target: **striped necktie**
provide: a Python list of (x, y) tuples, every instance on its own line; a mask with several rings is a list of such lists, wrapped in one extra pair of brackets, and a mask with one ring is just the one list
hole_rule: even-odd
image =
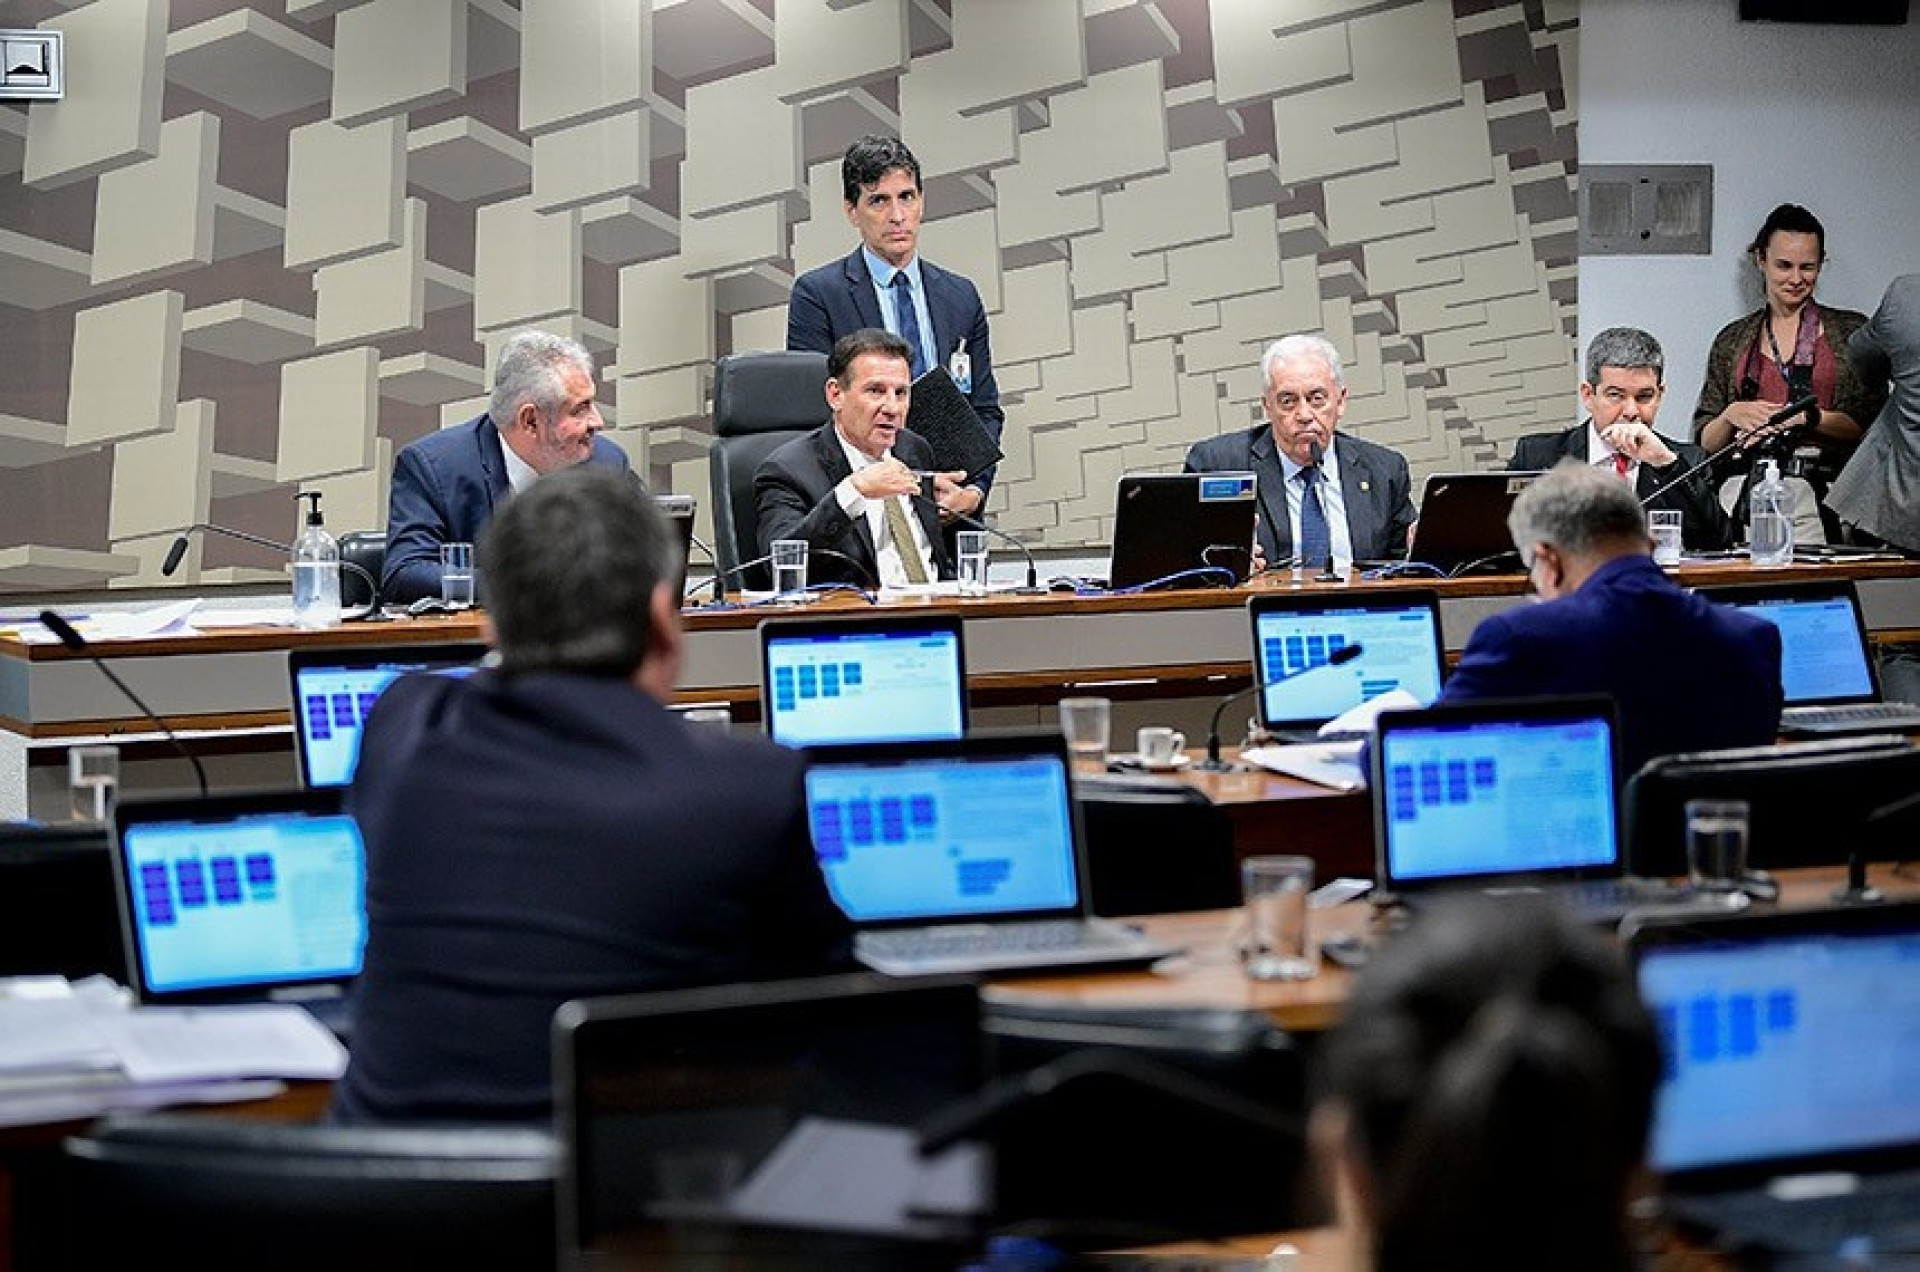
[(914, 584), (925, 584), (930, 580), (909, 523), (904, 505), (904, 497), (895, 496), (884, 499), (884, 515), (890, 536), (901, 559), (908, 581)]

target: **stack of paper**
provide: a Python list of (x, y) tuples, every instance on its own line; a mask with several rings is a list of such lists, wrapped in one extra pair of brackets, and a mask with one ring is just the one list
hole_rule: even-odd
[(344, 1072), (347, 1053), (336, 1037), (305, 1011), (291, 1004), (196, 1008), (139, 1008), (131, 1005), (126, 991), (97, 976), (73, 985), (56, 976), (0, 980), (0, 1127), (91, 1117), (113, 1109), (264, 1098), (280, 1089), (280, 1079), (334, 1080)]

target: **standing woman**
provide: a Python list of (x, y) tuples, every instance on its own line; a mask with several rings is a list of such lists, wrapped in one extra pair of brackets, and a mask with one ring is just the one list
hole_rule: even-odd
[[(1813, 294), (1825, 258), (1823, 225), (1807, 208), (1788, 203), (1774, 208), (1747, 249), (1763, 281), (1764, 303), (1760, 310), (1728, 325), (1718, 333), (1709, 351), (1707, 373), (1694, 414), (1695, 440), (1711, 454), (1733, 442), (1757, 443), (1802, 419), (1769, 428), (1766, 421), (1788, 403), (1812, 393), (1821, 411), (1818, 426), (1795, 442), (1780, 464), (1793, 500), (1795, 542), (1827, 543), (1830, 516), (1817, 502), (1852, 452), (1880, 407), (1883, 395), (1857, 377), (1845, 353), (1848, 337), (1867, 321), (1863, 313), (1819, 305)], [(1754, 457), (1730, 456), (1720, 464), (1722, 503), (1743, 526), (1746, 509), (1738, 507)]]

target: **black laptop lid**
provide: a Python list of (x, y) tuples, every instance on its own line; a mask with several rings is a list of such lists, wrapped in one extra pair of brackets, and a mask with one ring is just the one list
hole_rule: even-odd
[(399, 676), (416, 672), (448, 672), (462, 674), (477, 667), (488, 651), (484, 642), (340, 647), (297, 647), (287, 653), (295, 747), (302, 784), (311, 787), (341, 786), (350, 782), (357, 762), (362, 726), (378, 695)]
[(116, 805), (112, 843), (117, 909), (126, 950), (130, 986), (141, 1003), (162, 1005), (271, 1000), (299, 1001), (337, 995), (360, 971), (365, 934), (364, 853), (357, 825), (342, 808), (338, 787), (163, 799), (127, 798)]
[(906, 979), (858, 974), (578, 1000), (561, 1006), (554, 1023), (556, 1110), (561, 1149), (559, 1240), (562, 1268), (963, 1266), (993, 1203), (991, 1157), (983, 1146), (966, 1140), (939, 1154), (918, 1156), (919, 1128), (978, 1090), (983, 1062), (978, 991), (970, 977)]
[[(1261, 724), (1268, 729), (1315, 727), (1351, 708), (1392, 689), (1404, 689), (1422, 704), (1431, 704), (1440, 694), (1444, 660), (1437, 593), (1428, 588), (1400, 588), (1356, 595), (1318, 590), (1261, 594), (1248, 600), (1256, 675), (1263, 687), (1259, 695)], [(1333, 652), (1350, 645), (1360, 645), (1361, 655), (1338, 667), (1325, 666)]]
[(1233, 586), (1249, 578), (1257, 508), (1255, 473), (1247, 472), (1125, 474), (1118, 481), (1108, 586), (1115, 591), (1151, 585), (1180, 588)]
[(1442, 888), (1534, 884), (1622, 875), (1617, 810), (1617, 741), (1613, 703), (1605, 696), (1498, 700), (1381, 713), (1372, 752), (1372, 789), (1380, 885), (1392, 894), (1407, 896)]
[(953, 612), (898, 610), (885, 612), (770, 619), (760, 624), (761, 698), (765, 728), (774, 741), (798, 747), (961, 737), (967, 726), (967, 688), (962, 619)]
[(1078, 808), (1072, 797), (1065, 738), (1057, 729), (976, 733), (963, 739), (826, 748), (811, 752), (805, 781), (809, 821), (818, 858), (834, 899), (858, 928), (877, 929), (968, 921), (983, 922), (1086, 917), (1085, 869)]
[(1507, 525), (1507, 516), (1518, 493), (1543, 473), (1536, 471), (1480, 472), (1438, 473), (1426, 477), (1409, 552), (1409, 561), (1428, 564), (1448, 573), (1479, 563), (1489, 572), (1522, 572)]
[(684, 599), (686, 593), (690, 554), (693, 542), (693, 529), (697, 506), (694, 496), (675, 494), (657, 494), (652, 497), (656, 507), (668, 520), (671, 540), (676, 545), (677, 555), (673, 579), (675, 596)]
[(1701, 594), (1774, 623), (1780, 632), (1782, 648), (1781, 670), (1784, 702), (1787, 707), (1878, 702), (1880, 695), (1877, 672), (1853, 581), (1844, 578), (1702, 588)]
[(1920, 936), (1920, 902), (1788, 911), (1748, 911), (1689, 921), (1667, 918), (1628, 922), (1622, 932), (1644, 997), (1656, 1017), (1664, 1058), (1650, 1149), (1651, 1162), (1676, 1188), (1691, 1189), (1739, 1186), (1779, 1175), (1913, 1165), (1920, 1160)]

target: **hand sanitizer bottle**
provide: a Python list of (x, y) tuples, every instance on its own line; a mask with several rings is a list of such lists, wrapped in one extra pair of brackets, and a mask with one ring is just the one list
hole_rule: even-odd
[(341, 620), (340, 587), (340, 557), (337, 543), (325, 528), (320, 506), (321, 493), (316, 491), (296, 495), (296, 499), (304, 498), (312, 500), (303, 530), (292, 545), (294, 625), (299, 628), (314, 629), (336, 626)]
[(1787, 493), (1775, 459), (1763, 460), (1759, 475), (1751, 489), (1749, 529), (1749, 552), (1751, 564), (1757, 566), (1777, 566), (1790, 564), (1793, 558), (1793, 527), (1788, 511)]

